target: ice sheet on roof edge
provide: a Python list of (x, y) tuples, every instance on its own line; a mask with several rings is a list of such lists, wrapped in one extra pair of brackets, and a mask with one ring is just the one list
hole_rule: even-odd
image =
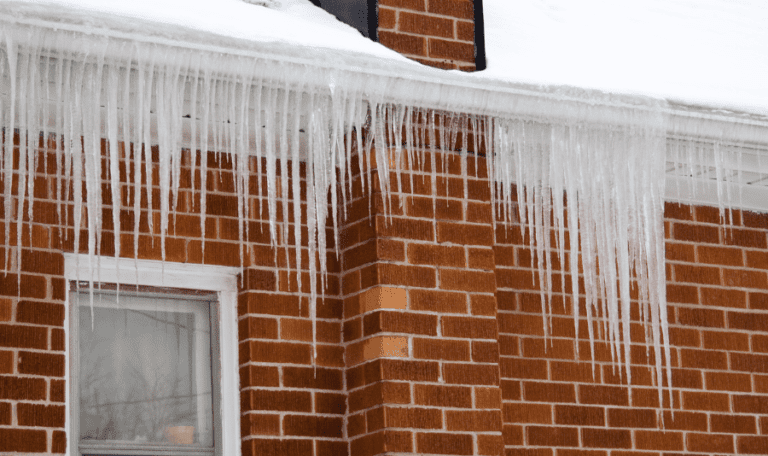
[[(553, 288), (567, 289), (564, 274), (554, 283), (550, 250), (565, 258), (565, 245), (582, 246), (589, 339), (594, 340), (593, 319), (602, 318), (597, 326), (607, 337), (616, 360), (623, 360), (629, 377), (629, 317), (630, 277), (637, 275), (648, 344), (654, 347), (657, 385), (662, 385), (662, 357), (666, 360), (669, 381), (669, 353), (666, 318), (662, 217), (666, 136), (665, 104), (657, 100), (606, 96), (598, 103), (587, 103), (576, 95), (559, 93), (555, 104), (540, 103), (534, 110), (529, 100), (509, 107), (505, 115), (475, 111), (466, 116), (437, 115), (416, 104), (387, 97), (399, 84), (401, 93), (431, 92), (430, 83), (308, 68), (298, 75), (273, 62), (223, 56), (114, 39), (86, 41), (53, 57), (46, 51), (51, 45), (81, 38), (76, 33), (4, 27), (0, 73), (6, 83), (0, 108), (2, 126), (21, 131), (22, 147), (18, 185), (13, 189), (9, 134), (2, 157), (5, 211), (17, 221), (17, 245), (21, 244), (23, 214), (34, 220), (29, 195), (34, 195), (34, 179), (26, 179), (26, 171), (37, 167), (33, 132), (64, 132), (64, 137), (84, 137), (85, 142), (58, 141), (56, 200), (74, 198), (74, 226), (88, 225), (87, 251), (96, 256), (102, 231), (100, 177), (106, 171), (113, 199), (135, 212), (151, 201), (124, 200), (119, 195), (126, 186), (147, 186), (146, 182), (121, 182), (117, 179), (118, 143), (151, 144), (151, 132), (156, 130), (160, 151), (161, 225), (159, 229), (163, 256), (169, 220), (176, 207), (181, 168), (185, 159), (181, 147), (184, 114), (201, 121), (189, 123), (192, 150), (214, 138), (215, 150), (228, 149), (234, 158), (234, 184), (238, 197), (239, 237), (246, 248), (250, 205), (245, 203), (253, 171), (260, 181), (266, 173), (270, 236), (275, 249), (300, 249), (301, 229), (277, 222), (278, 205), (288, 214), (287, 192), (299, 193), (298, 168), (292, 168), (292, 188), (276, 174), (288, 175), (287, 160), (300, 161), (297, 138), (302, 128), (307, 132), (307, 217), (310, 258), (320, 251), (319, 262), (310, 262), (310, 303), (315, 303), (323, 284), (317, 284), (315, 271), (325, 278), (327, 245), (324, 228), (330, 216), (336, 238), (344, 200), (349, 194), (351, 139), (362, 145), (361, 128), (369, 128), (369, 140), (362, 148), (362, 172), (376, 167), (379, 177), (387, 176), (392, 162), (401, 185), (401, 165), (422, 163), (436, 154), (434, 132), (401, 138), (400, 131), (412, 132), (414, 114), (428, 125), (451, 125), (437, 132), (452, 151), (459, 132), (476, 131), (475, 140), (487, 143), (493, 151), (486, 162), (496, 188), (494, 209), (509, 222), (516, 216), (526, 224), (536, 268), (543, 286), (542, 309), (550, 316)], [(135, 175), (150, 165), (138, 149), (130, 149)], [(78, 184), (71, 196), (61, 183), (70, 177), (85, 184), (89, 198), (85, 199)], [(391, 158), (382, 150), (372, 149), (372, 142), (385, 143), (388, 133), (394, 146)], [(100, 137), (108, 138), (107, 170), (101, 170)], [(199, 203), (204, 233), (206, 183), (202, 182)], [(440, 106), (451, 113), (464, 106), (479, 107), (489, 99), (472, 103)], [(470, 154), (462, 147), (462, 179), (466, 180)], [(389, 179), (380, 179), (385, 200), (399, 188), (391, 188)], [(211, 69), (238, 68), (234, 77), (222, 78)], [(135, 217), (133, 254), (137, 256), (140, 217)], [(251, 160), (252, 146), (267, 160), (263, 171), (260, 160)], [(291, 228), (298, 242), (292, 247), (285, 242)], [(569, 270), (578, 270), (577, 255), (570, 255)], [(571, 278), (572, 294), (579, 296), (579, 281)], [(125, 71), (126, 55), (132, 55), (133, 71)], [(558, 233), (553, 245), (545, 234), (552, 228)], [(113, 211), (113, 226), (120, 227), (119, 211)], [(289, 111), (302, 110), (305, 124)], [(568, 194), (570, 211), (564, 212), (564, 194)], [(114, 250), (121, 251), (120, 236), (116, 236)], [(526, 190), (512, 193), (513, 182)], [(434, 194), (437, 170), (431, 169)], [(75, 246), (80, 246), (79, 230), (75, 230)], [(6, 271), (15, 263), (5, 256)], [(216, 119), (237, 119), (225, 125)], [(10, 224), (6, 224), (5, 239), (10, 235)], [(59, 203), (59, 217), (67, 217)], [(13, 202), (12, 194), (26, 195)], [(56, 102), (40, 103), (41, 97)], [(309, 312), (316, 319), (314, 304)]]

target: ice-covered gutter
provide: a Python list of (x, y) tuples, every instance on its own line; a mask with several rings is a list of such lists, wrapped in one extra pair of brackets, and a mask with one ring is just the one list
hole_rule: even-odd
[[(136, 177), (158, 165), (161, 200), (160, 239), (164, 249), (169, 214), (176, 208), (181, 166), (188, 162), (181, 146), (196, 150), (202, 145), (232, 154), (241, 240), (246, 238), (250, 206), (247, 201), (250, 178), (267, 180), (271, 238), (278, 248), (300, 248), (301, 226), (276, 222), (278, 204), (287, 214), (292, 206), (280, 195), (299, 194), (299, 167), (292, 167), (292, 186), (276, 174), (288, 175), (287, 161), (307, 162), (307, 217), (310, 257), (326, 252), (325, 222), (337, 229), (348, 192), (352, 149), (375, 161), (385, 196), (395, 191), (387, 177), (392, 164), (399, 177), (402, 163), (423, 163), (423, 154), (436, 154), (435, 143), (462, 155), (464, 164), (474, 158), (457, 138), (470, 138), (485, 145), (488, 170), (497, 191), (495, 208), (503, 218), (519, 217), (528, 227), (543, 287), (542, 306), (547, 313), (553, 277), (549, 251), (558, 251), (563, 259), (567, 235), (573, 250), (580, 245), (590, 334), (594, 319), (601, 319), (616, 358), (629, 365), (629, 336), (630, 278), (637, 278), (643, 319), (647, 322), (648, 343), (655, 347), (657, 384), (661, 386), (663, 357), (669, 367), (662, 223), (669, 144), (684, 173), (710, 155), (719, 178), (731, 156), (744, 156), (740, 151), (765, 148), (768, 143), (768, 120), (760, 116), (695, 109), (657, 99), (573, 88), (516, 84), (501, 80), (425, 68), (381, 50), (345, 49), (338, 42), (323, 48), (309, 48), (284, 41), (259, 41), (134, 18), (115, 17), (112, 13), (94, 12), (87, 15), (59, 6), (41, 9), (38, 4), (0, 2), (0, 122), (6, 130), (19, 129), (22, 140), (19, 170), (14, 170), (9, 134), (1, 162), (5, 212), (20, 225), (25, 212), (34, 219), (28, 199), (34, 192), (34, 180), (26, 178), (27, 170), (36, 169), (36, 133), (63, 135), (57, 172), (56, 199), (74, 201), (74, 226), (88, 225), (88, 252), (96, 255), (102, 230), (100, 176), (109, 174), (112, 199), (137, 212), (152, 202), (120, 197), (122, 188), (148, 185), (147, 181), (119, 182), (118, 161), (129, 158)], [(325, 254), (318, 263), (310, 262), (311, 302), (321, 290), (315, 272), (325, 273)], [(160, 163), (152, 164), (142, 153), (140, 145), (158, 144)], [(436, 133), (410, 135), (416, 126), (442, 126)], [(205, 182), (201, 182), (201, 230), (205, 230)], [(101, 138), (108, 139), (107, 169), (102, 171)], [(297, 246), (277, 244), (293, 230)], [(570, 275), (575, 299), (580, 295), (578, 274)], [(569, 270), (579, 271), (578, 256), (571, 250)], [(84, 182), (88, 198), (81, 193), (82, 185), (62, 186), (67, 179)], [(135, 145), (121, 159), (119, 142)], [(717, 179), (717, 195), (726, 195), (729, 188)], [(133, 227), (136, 256), (140, 216)], [(372, 144), (394, 143), (390, 153)], [(119, 211), (113, 211), (113, 226), (120, 228)], [(369, 159), (359, 161), (364, 170), (374, 168)], [(558, 233), (555, 244), (550, 243), (550, 228)], [(253, 156), (267, 157), (263, 167)], [(122, 251), (118, 235), (114, 251)], [(367, 143), (360, 132), (367, 128)]]

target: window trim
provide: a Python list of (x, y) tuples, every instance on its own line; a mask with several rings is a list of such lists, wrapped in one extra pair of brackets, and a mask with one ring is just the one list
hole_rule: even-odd
[[(212, 322), (218, 322), (219, 342), (219, 360), (212, 360), (212, 367), (218, 364), (220, 399), (217, 412), (220, 417), (221, 455), (241, 454), (240, 420), (237, 304), (237, 275), (241, 272), (239, 268), (218, 266), (106, 257), (91, 257), (87, 255), (65, 253), (66, 307), (64, 327), (65, 331), (65, 379), (70, 380), (73, 361), (70, 356), (70, 307), (69, 298), (71, 281), (91, 280), (95, 282), (160, 287), (182, 288), (215, 292), (218, 296), (218, 318), (212, 318)], [(72, 398), (77, 397), (77, 392), (73, 390), (73, 382), (69, 381), (65, 393), (65, 431), (67, 435), (67, 456), (78, 455), (78, 439), (74, 438), (72, 410)]]

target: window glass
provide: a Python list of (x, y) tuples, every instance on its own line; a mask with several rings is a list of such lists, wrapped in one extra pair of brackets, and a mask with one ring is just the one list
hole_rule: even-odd
[(202, 300), (195, 297), (170, 297), (166, 295), (133, 295), (102, 292), (94, 294), (92, 311), (90, 291), (74, 293), (72, 301), (77, 304), (79, 373), (77, 381), (79, 393), (79, 436), (81, 445), (108, 443), (138, 445), (155, 445), (213, 447), (213, 410), (211, 360), (211, 333), (210, 300)]

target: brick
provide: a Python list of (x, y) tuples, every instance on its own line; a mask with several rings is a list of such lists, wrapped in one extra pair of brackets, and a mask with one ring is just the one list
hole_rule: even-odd
[(390, 359), (381, 361), (382, 379), (395, 380), (414, 381), (418, 382), (425, 381), (434, 382), (438, 380), (439, 366), (437, 362), (414, 361), (408, 360), (395, 360)]
[(626, 430), (615, 430), (591, 428), (582, 428), (582, 446), (589, 448), (612, 448), (616, 449), (623, 448), (631, 448), (632, 444), (630, 431)]
[(55, 354), (21, 351), (18, 354), (18, 372), (24, 374), (52, 376), (53, 377), (63, 377), (65, 372), (65, 357), (61, 354)]
[(573, 384), (550, 383), (528, 382), (523, 382), (524, 399), (528, 401), (541, 402), (576, 402), (575, 390)]
[(36, 430), (12, 428), (0, 428), (0, 451), (7, 452), (19, 452), (42, 453), (47, 451), (47, 434), (45, 430)]
[(6, 298), (0, 298), (0, 322), (7, 322), (11, 321), (12, 317), (13, 305), (13, 300)]
[(284, 455), (309, 456), (313, 455), (313, 444), (312, 440), (306, 439), (252, 439), (243, 442), (243, 456), (249, 454), (252, 456), (259, 455)]
[(12, 374), (14, 371), (14, 353), (11, 351), (0, 351), (0, 374)]
[(428, 290), (409, 290), (410, 302), (410, 310), (438, 312), (439, 313), (467, 313), (467, 295), (464, 293), (458, 293)]
[(678, 323), (683, 325), (696, 327), (725, 328), (725, 314), (723, 311), (710, 309), (698, 308), (691, 308), (679, 307), (677, 310), (677, 317)]
[(683, 451), (683, 433), (677, 432), (645, 431), (636, 431), (635, 434), (636, 448), (642, 450)]
[(290, 387), (329, 390), (343, 390), (342, 370), (338, 369), (331, 369), (319, 367), (296, 367), (284, 366), (282, 378), (284, 387)]
[(735, 229), (729, 229), (724, 231), (723, 242), (726, 245), (730, 245), (764, 249), (768, 246), (766, 242), (766, 235), (763, 226), (763, 230)]
[(443, 366), (444, 379), (446, 383), (453, 384), (491, 385), (499, 385), (499, 371), (498, 366), (494, 365), (462, 364), (453, 364), (445, 363)]
[(527, 426), (527, 441), (529, 445), (540, 446), (553, 446), (558, 447), (562, 446), (569, 447), (578, 446), (578, 432), (577, 428), (563, 427), (551, 427)]
[(733, 332), (711, 331), (702, 331), (702, 339), (704, 348), (716, 350), (739, 351), (749, 351), (749, 336), (746, 334)]
[(677, 410), (673, 414), (668, 411), (665, 411), (663, 416), (665, 429), (674, 430), (699, 431), (706, 432), (708, 429), (708, 424), (707, 415), (704, 413), (688, 412)]
[(443, 337), (458, 337), (474, 339), (497, 339), (497, 326), (495, 320), (485, 318), (467, 317), (454, 317), (444, 316), (441, 318), (442, 332)]
[(768, 373), (768, 355), (757, 355), (737, 353), (731, 353), (731, 369), (738, 371)]
[(685, 391), (682, 393), (683, 397), (683, 408), (687, 410), (704, 411), (721, 411), (725, 412), (729, 411), (730, 403), (728, 395), (719, 393), (704, 393)]
[(424, 267), (410, 266), (387, 264), (385, 263), (376, 265), (379, 283), (384, 284), (425, 288), (434, 288), (436, 285), (436, 276), (434, 268)]
[(756, 395), (733, 395), (733, 412), (738, 413), (743, 413), (764, 414), (767, 409), (768, 411), (768, 396)]
[(428, 52), (430, 57), (457, 60), (467, 62), (473, 62), (475, 50), (473, 44), (464, 42), (450, 41), (434, 38), (430, 38), (428, 41), (429, 47)]
[(668, 261), (676, 261), (694, 263), (695, 261), (695, 250), (694, 245), (668, 242), (665, 245), (665, 256)]
[(418, 433), (416, 436), (416, 449), (419, 453), (426, 454), (461, 455), (473, 454), (474, 448), (472, 435), (464, 434), (428, 433)]
[(401, 336), (376, 336), (348, 346), (344, 354), (347, 366), (354, 366), (364, 362), (380, 358), (393, 357), (397, 357), (404, 358), (408, 356), (408, 338)]
[(741, 249), (699, 245), (697, 248), (699, 262), (709, 264), (729, 266), (744, 266), (743, 254)]
[(452, 20), (428, 15), (411, 13), (406, 11), (402, 11), (399, 16), (398, 29), (401, 31), (420, 35), (439, 36), (437, 37), (453, 38), (454, 35), (453, 30), (454, 26)]
[(579, 402), (585, 404), (623, 405), (629, 405), (628, 393), (626, 389), (621, 387), (586, 385), (579, 385)]
[(768, 294), (764, 293), (758, 293), (750, 292), (749, 295), (749, 306), (751, 309), (768, 310)]
[[(376, 230), (379, 236), (384, 237), (389, 237), (402, 238), (410, 240), (430, 241), (434, 241), (434, 227), (432, 221), (428, 221), (396, 217), (386, 218), (382, 216), (376, 217)], [(379, 36), (380, 40), (385, 46), (389, 47), (382, 39), (382, 34), (386, 37), (393, 35), (398, 37), (398, 40), (403, 39), (405, 42), (414, 41), (424, 42), (423, 38), (387, 32), (382, 32)], [(414, 52), (409, 53), (414, 54)]]
[(751, 288), (764, 289), (768, 288), (768, 275), (766, 272), (745, 270), (722, 269), (723, 279), (723, 284), (732, 287)]
[(396, 27), (396, 11), (392, 9), (379, 6), (378, 11), (378, 27), (380, 30), (393, 29)]
[(571, 340), (553, 339), (551, 338), (547, 340), (542, 339), (524, 338), (522, 346), (523, 350), (523, 355), (528, 358), (537, 358), (564, 359), (571, 360), (575, 358), (574, 349), (574, 342)]
[(250, 390), (241, 395), (242, 399), (245, 403), (240, 406), (244, 410), (257, 410), (307, 412), (311, 412), (312, 404), (311, 393), (303, 391), (271, 390)]
[(407, 299), (406, 290), (394, 287), (375, 287), (365, 291), (359, 295), (359, 314), (381, 309), (405, 310), (407, 306)]
[(441, 407), (462, 408), (468, 408), (472, 406), (472, 395), (471, 388), (467, 387), (432, 385), (426, 385), (414, 384), (414, 400), (416, 404)]
[(500, 388), (492, 387), (490, 388), (476, 387), (474, 388), (475, 394), (475, 409), (494, 409), (498, 410), (501, 409), (501, 392)]
[(468, 341), (463, 341), (439, 339), (433, 339), (413, 338), (413, 356), (418, 359), (437, 359), (435, 360), (469, 361), (470, 357), (470, 345)]
[(278, 335), (278, 327), (276, 319), (266, 318), (258, 318), (249, 316), (239, 321), (239, 330), (241, 339), (261, 338), (266, 339), (277, 339)]
[(592, 370), (593, 366), (590, 362), (579, 363), (571, 362), (563, 362), (553, 361), (550, 362), (551, 374), (551, 379), (555, 381), (567, 381), (591, 383), (600, 378), (600, 372), (597, 368), (594, 375)]
[(725, 353), (720, 351), (706, 350), (685, 349), (680, 351), (681, 366), (689, 368), (714, 369), (724, 370), (727, 369), (727, 358)]
[(697, 287), (667, 283), (667, 298), (668, 302), (694, 304), (698, 304), (699, 302)]
[(465, 252), (465, 248), (458, 246), (447, 246), (427, 244), (420, 244), (412, 243), (408, 245), (408, 262), (412, 264), (458, 267), (466, 267)]
[(241, 433), (245, 436), (268, 435), (272, 435), (276, 436), (280, 435), (280, 415), (270, 414), (265, 414), (247, 413), (242, 415), (241, 420)]
[(485, 225), (477, 225), (464, 223), (438, 222), (437, 227), (437, 241), (440, 243), (450, 243), (467, 246), (493, 246), (493, 231), (491, 226)]
[(283, 431), (285, 435), (291, 435), (313, 437), (321, 437), (342, 438), (342, 418), (317, 416), (293, 415), (286, 415), (283, 419)]
[(684, 241), (690, 241), (700, 243), (719, 244), (719, 229), (716, 227), (679, 223), (673, 223), (674, 239)]
[(704, 286), (701, 290), (701, 303), (705, 305), (722, 307), (741, 308), (746, 308), (747, 306), (746, 292), (739, 290), (712, 288), (705, 288)]
[(501, 431), (501, 414), (499, 410), (483, 410), (461, 411), (454, 411), (446, 410), (446, 429), (451, 430), (465, 432), (497, 432)]
[(739, 329), (753, 331), (766, 331), (768, 328), (768, 315), (764, 314), (759, 314), (752, 312), (728, 312), (728, 324), (729, 328)]
[(465, 19), (474, 19), (473, 3), (469, 0), (429, 0), (428, 11), (432, 13), (455, 17)]
[(499, 364), (499, 346), (497, 342), (473, 341), (472, 344), (472, 359), (474, 362)]
[(546, 380), (548, 376), (547, 360), (530, 360), (514, 357), (516, 358), (501, 358), (500, 365), (501, 375), (505, 378), (535, 379)]
[(768, 454), (768, 437), (744, 436), (737, 436), (737, 450), (739, 454), (759, 454), (763, 455)]
[(464, 21), (456, 21), (456, 35), (457, 39), (465, 41), (474, 41), (474, 22)]
[(664, 218), (693, 221), (693, 207), (691, 206), (678, 203), (665, 202), (664, 213)]
[(712, 391), (728, 391), (751, 392), (751, 380), (749, 374), (741, 374), (725, 372), (704, 372), (706, 384), (706, 389)]
[(712, 414), (710, 417), (710, 428), (711, 432), (719, 433), (740, 434), (756, 434), (757, 430), (756, 421), (754, 416), (731, 415)]
[(379, 5), (391, 6), (392, 7), (405, 9), (417, 11), (426, 11), (425, 2), (424, 0), (379, 0)]
[(747, 260), (746, 263), (748, 267), (762, 269), (768, 269), (768, 252), (762, 251), (745, 251)]
[(570, 405), (555, 405), (555, 421), (557, 424), (587, 426), (605, 426), (605, 413), (603, 407), (568, 406)]
[(0, 402), (0, 425), (10, 426), (12, 423), (12, 408), (11, 403), (5, 402)]
[(430, 429), (443, 429), (442, 411), (440, 409), (428, 408), (402, 407), (384, 407), (385, 423), (386, 427), (405, 428)]
[[(702, 284), (717, 285), (721, 284), (720, 269), (712, 267), (694, 266), (686, 264), (674, 264), (675, 278), (675, 282), (684, 282)], [(727, 270), (723, 270), (724, 274)]]
[(494, 273), (490, 272), (461, 270), (462, 269), (439, 269), (440, 289), (482, 293), (492, 293), (496, 291), (496, 277)]
[(313, 329), (311, 320), (292, 319), (288, 318), (282, 318), (280, 321), (280, 338), (283, 340), (290, 340), (311, 342)]
[(688, 451), (701, 452), (705, 452), (709, 453), (713, 452), (724, 453), (732, 453), (734, 449), (733, 438), (731, 435), (706, 434), (688, 433), (686, 436), (686, 447)]
[(279, 386), (279, 372), (277, 367), (249, 365), (241, 367), (240, 372), (241, 386), (245, 387), (252, 386)]
[(291, 364), (310, 364), (312, 355), (312, 349), (310, 344), (305, 344), (282, 342), (272, 342), (250, 341), (250, 351), (251, 361), (256, 362), (278, 363)]
[(66, 385), (64, 380), (55, 380), (51, 379), (50, 382), (50, 387), (49, 400), (52, 402), (65, 402), (65, 387)]
[(65, 423), (65, 407), (62, 405), (48, 405), (40, 404), (18, 403), (16, 408), (18, 424), (22, 426), (41, 427), (50, 427), (63, 428)]
[(28, 348), (33, 349), (48, 349), (48, 332), (47, 328), (14, 325), (0, 324), (0, 347)]
[(649, 409), (639, 409), (637, 408), (627, 409), (612, 408), (608, 410), (608, 427), (633, 428), (654, 428), (657, 426), (656, 411)]
[(366, 336), (382, 332), (412, 334), (437, 336), (437, 316), (424, 314), (405, 312), (386, 312), (382, 311), (372, 313), (365, 316), (363, 322), (364, 335)]
[(34, 273), (60, 276), (64, 274), (64, 260), (63, 255), (59, 252), (48, 252), (36, 250), (23, 250), (21, 263), (25, 271)]

